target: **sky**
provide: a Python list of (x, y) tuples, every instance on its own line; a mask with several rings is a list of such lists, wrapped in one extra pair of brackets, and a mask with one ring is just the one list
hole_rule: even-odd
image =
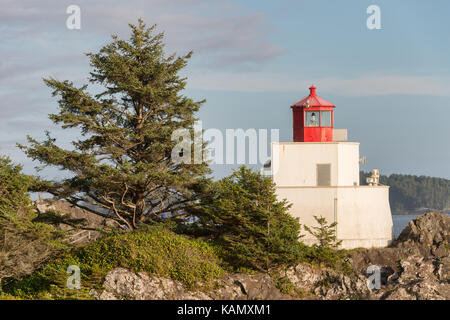
[[(193, 50), (194, 54), (183, 74), (189, 79), (184, 95), (200, 100), (207, 100), (198, 114), (204, 128), (231, 129), (235, 128), (280, 129), (279, 141), (292, 141), (291, 105), (309, 93), (308, 86), (315, 84), (318, 95), (335, 104), (335, 128), (348, 128), (350, 141), (360, 142), (361, 156), (367, 156), (367, 164), (360, 166), (362, 170), (380, 169), (382, 174), (400, 173), (450, 178), (450, 125), (450, 43), (448, 39), (450, 2), (445, 0), (423, 1), (401, 0), (390, 1), (374, 0), (306, 0), (302, 1), (230, 0), (96, 0), (53, 0), (0, 0), (0, 154), (9, 156), (16, 162), (23, 164), (25, 173), (34, 173), (36, 165), (16, 147), (16, 143), (24, 143), (27, 135), (42, 139), (46, 130), (50, 131), (60, 145), (69, 146), (74, 133), (61, 130), (48, 119), (48, 114), (57, 112), (57, 100), (43, 82), (41, 78), (54, 77), (60, 80), (71, 80), (77, 85), (85, 84), (90, 70), (86, 52), (96, 52), (110, 41), (112, 33), (126, 39), (129, 35), (128, 23), (136, 23), (141, 16), (148, 25), (157, 24), (157, 30), (165, 33), (166, 52), (181, 55)], [(71, 4), (80, 7), (81, 29), (67, 29), (66, 21), (70, 15), (66, 11)], [(371, 4), (380, 7), (381, 29), (368, 29), (366, 22), (370, 15), (366, 11)], [(220, 177), (229, 174), (236, 165), (213, 165), (214, 175)], [(42, 173), (54, 178), (65, 173), (50, 170)]]

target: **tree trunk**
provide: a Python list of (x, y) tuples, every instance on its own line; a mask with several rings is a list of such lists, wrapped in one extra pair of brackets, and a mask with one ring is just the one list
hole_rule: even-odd
[(135, 215), (133, 221), (133, 228), (136, 228), (137, 224), (143, 220), (143, 218), (145, 207), (145, 201), (143, 197), (138, 197), (138, 199), (136, 202), (136, 208)]

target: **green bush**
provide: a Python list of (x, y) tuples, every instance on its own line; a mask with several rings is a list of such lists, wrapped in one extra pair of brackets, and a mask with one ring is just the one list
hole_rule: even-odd
[(0, 156), (0, 216), (5, 217), (9, 217), (17, 212), (21, 208), (25, 208), (29, 206), (31, 202), (29, 198), (28, 191), (34, 180), (34, 178), (22, 173), (22, 167), (13, 163), (8, 157)]
[(42, 223), (36, 223), (32, 220), (36, 217), (36, 212), (32, 210), (31, 202), (29, 196), (28, 191), (36, 180), (34, 177), (23, 174), (21, 165), (14, 165), (9, 158), (0, 156), (0, 293), (2, 289), (3, 279), (12, 278), (19, 278), (29, 274), (48, 260), (51, 256), (65, 248), (64, 244), (60, 241), (62, 237), (62, 232)]
[(296, 264), (301, 257), (304, 245), (299, 242), (300, 225), (297, 219), (291, 216), (288, 212), (290, 205), (284, 200), (278, 201), (275, 192), (275, 186), (270, 178), (265, 177), (243, 166), (232, 175), (212, 184), (210, 190), (200, 203), (198, 207), (193, 209), (193, 214), (200, 218), (199, 223), (201, 229), (210, 230), (211, 235), (219, 246), (219, 253), (230, 267), (239, 272), (252, 270), (265, 271), (278, 267)]
[(337, 269), (341, 269), (346, 272), (349, 271), (350, 265), (345, 260), (346, 250), (339, 250), (338, 248), (342, 242), (337, 239), (335, 228), (336, 228), (337, 224), (336, 222), (328, 224), (325, 218), (314, 216), (318, 226), (312, 227), (304, 226), (305, 230), (317, 239), (317, 243), (307, 248), (305, 256), (306, 261), (320, 266), (323, 265)]
[[(122, 267), (137, 272), (143, 272), (180, 281), (191, 289), (199, 281), (206, 283), (223, 275), (224, 271), (219, 265), (219, 261), (212, 247), (207, 242), (176, 234), (163, 226), (155, 225), (142, 227), (134, 232), (113, 235), (99, 240), (79, 249), (74, 249), (72, 252), (50, 262), (41, 269), (35, 272), (30, 276), (12, 282), (4, 287), (5, 292), (18, 297), (35, 298), (89, 298), (88, 293), (91, 288), (99, 287), (105, 274), (117, 267)], [(68, 276), (66, 270), (69, 265), (79, 265), (81, 272), (81, 291), (65, 289)]]
[(281, 293), (286, 294), (295, 294), (297, 290), (297, 288), (287, 276), (273, 275), (272, 276), (275, 281), (275, 285), (279, 290)]

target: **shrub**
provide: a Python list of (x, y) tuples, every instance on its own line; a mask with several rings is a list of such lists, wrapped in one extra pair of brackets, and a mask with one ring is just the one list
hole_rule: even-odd
[(0, 292), (3, 278), (17, 278), (31, 273), (34, 269), (39, 267), (50, 257), (65, 246), (59, 241), (61, 233), (50, 226), (40, 223), (34, 223), (33, 219), (36, 215), (32, 209), (28, 191), (35, 180), (33, 177), (23, 174), (21, 165), (14, 165), (8, 157), (0, 157)]
[(288, 210), (290, 206), (285, 200), (278, 201), (275, 192), (275, 186), (271, 179), (242, 166), (239, 170), (235, 172), (230, 176), (212, 184), (209, 194), (203, 198), (198, 207), (194, 208), (193, 212), (200, 220), (201, 228), (209, 229), (220, 247), (220, 254), (231, 267), (238, 271), (247, 270), (267, 271), (272, 268), (283, 265), (291, 265), (298, 262), (302, 254), (303, 245), (299, 242), (300, 225), (297, 219), (289, 215)]
[(304, 226), (305, 230), (315, 237), (318, 243), (313, 245), (307, 250), (306, 259), (313, 264), (325, 265), (334, 268), (340, 268), (348, 272), (349, 264), (344, 260), (345, 256), (345, 250), (338, 250), (338, 248), (342, 242), (342, 241), (337, 240), (335, 228), (337, 224), (336, 222), (328, 224), (325, 218), (314, 216), (314, 217), (319, 226), (313, 227)]
[[(60, 258), (53, 260), (30, 276), (11, 283), (5, 287), (5, 292), (15, 296), (31, 298), (43, 298), (47, 297), (56, 298), (77, 298), (90, 298), (88, 294), (90, 288), (99, 287), (104, 276), (110, 271), (117, 267), (122, 267), (137, 272), (143, 272), (180, 281), (191, 289), (197, 282), (201, 281), (206, 283), (223, 275), (224, 271), (219, 265), (219, 261), (212, 247), (204, 241), (194, 239), (174, 233), (163, 226), (155, 225), (142, 227), (134, 232), (113, 235), (94, 242), (82, 248), (76, 249)], [(79, 265), (81, 272), (81, 291), (66, 289), (66, 283), (68, 276), (66, 270), (69, 265)]]
[(323, 248), (329, 248), (334, 249), (338, 248), (342, 241), (338, 241), (337, 238), (335, 229), (338, 224), (335, 222), (328, 224), (325, 218), (321, 217), (313, 216), (316, 221), (319, 225), (316, 227), (312, 227), (304, 226), (305, 230), (315, 237), (318, 241), (318, 247)]
[(22, 173), (22, 167), (13, 163), (9, 157), (0, 156), (0, 217), (10, 217), (14, 214), (21, 208), (27, 208), (30, 204), (29, 194), (27, 193), (35, 178)]

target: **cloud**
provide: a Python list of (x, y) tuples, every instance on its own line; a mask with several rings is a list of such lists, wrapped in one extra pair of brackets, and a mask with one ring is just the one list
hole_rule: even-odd
[(213, 72), (209, 73), (192, 73), (188, 75), (189, 80), (188, 85), (189, 89), (250, 92), (283, 92), (303, 90), (313, 84), (319, 87), (321, 92), (325, 92), (347, 96), (363, 96), (392, 95), (396, 94), (403, 95), (427, 95), (450, 96), (450, 77), (426, 76), (392, 75), (368, 75), (351, 78), (328, 77), (315, 79), (309, 79), (286, 75), (266, 73), (216, 73)]
[(81, 30), (67, 31), (65, 23), (68, 16), (65, 11), (72, 1), (63, 0), (56, 2), (48, 0), (42, 0), (38, 3), (22, 0), (4, 0), (0, 14), (1, 27), (4, 31), (0, 37), (2, 41), (20, 42), (24, 45), (37, 38), (50, 46), (55, 42), (60, 43), (73, 38), (73, 34), (77, 33), (86, 38), (96, 38), (107, 42), (112, 33), (122, 36), (129, 36), (128, 23), (136, 23), (140, 16), (149, 24), (157, 23), (160, 31), (165, 31), (168, 49), (183, 52), (194, 50), (199, 57), (196, 63), (210, 68), (214, 66), (233, 66), (243, 64), (256, 64), (276, 57), (285, 52), (269, 40), (270, 26), (265, 15), (260, 13), (243, 14), (234, 9), (223, 10), (223, 6), (231, 2), (214, 0), (166, 1), (160, 0), (146, 1), (140, 0), (129, 2), (114, 0), (83, 1), (78, 4), (81, 9)]
[(450, 96), (450, 77), (429, 76), (389, 75), (383, 76), (379, 74), (374, 76), (364, 76), (351, 79), (325, 78), (318, 82), (332, 92), (344, 95), (391, 95), (395, 94), (406, 95), (427, 95)]
[[(169, 38), (175, 41), (179, 47), (188, 48), (192, 47), (193, 50), (203, 58), (207, 57), (206, 64), (210, 70), (213, 67), (221, 67), (230, 65), (253, 64), (257, 64), (274, 58), (285, 52), (283, 49), (271, 43), (267, 39), (267, 27), (265, 19), (265, 15), (257, 13), (253, 14), (228, 17), (207, 17), (200, 19), (196, 14), (182, 13), (168, 14), (162, 15), (159, 19)], [(202, 29), (202, 33), (197, 31)]]
[[(0, 106), (1, 115), (0, 124), (3, 128), (16, 128), (15, 134), (24, 136), (25, 132), (37, 133), (47, 120), (47, 114), (56, 111), (56, 99), (51, 97), (51, 90), (42, 82), (42, 78), (53, 77), (62, 80), (68, 79), (79, 85), (86, 82), (89, 70), (89, 62), (84, 52), (96, 52), (101, 46), (109, 41), (112, 33), (125, 37), (129, 36), (128, 23), (136, 23), (140, 16), (149, 24), (158, 23), (158, 31), (165, 31), (168, 53), (175, 51), (183, 54), (193, 49), (196, 53), (192, 62), (195, 68), (239, 68), (266, 61), (280, 54), (282, 50), (267, 40), (268, 26), (265, 15), (256, 13), (246, 14), (238, 13), (228, 1), (209, 0), (169, 1), (162, 0), (125, 2), (117, 0), (81, 1), (77, 2), (81, 9), (81, 30), (71, 31), (66, 28), (66, 8), (74, 2), (70, 0), (61, 0), (56, 3), (50, 0), (41, 0), (37, 3), (29, 0), (2, 0), (2, 9), (0, 13)], [(2, 132), (0, 138), (9, 136), (11, 132)]]

